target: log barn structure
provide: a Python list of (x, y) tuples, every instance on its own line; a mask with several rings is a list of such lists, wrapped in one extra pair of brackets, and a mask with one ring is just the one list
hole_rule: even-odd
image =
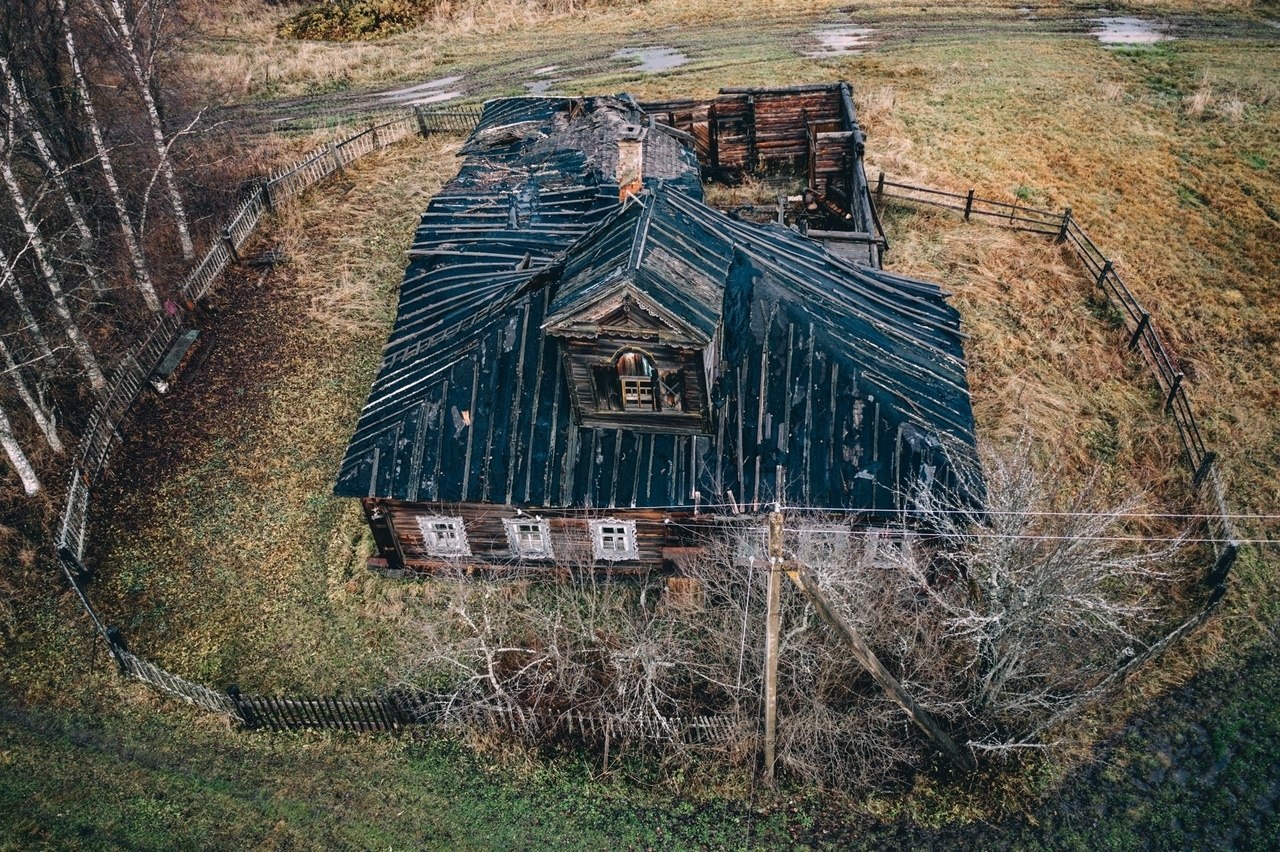
[[(917, 489), (955, 489), (955, 465), (972, 457), (973, 425), (958, 316), (939, 288), (880, 268), (881, 240), (861, 164), (862, 142), (846, 84), (782, 90), (727, 91), (711, 103), (638, 104), (628, 97), (524, 97), (490, 101), (462, 150), (461, 171), (431, 201), (416, 232), (384, 358), (338, 475), (335, 494), (360, 499), (379, 550), (369, 567), (392, 572), (587, 560), (622, 572), (667, 567), (700, 541), (700, 524), (750, 517), (776, 503), (875, 513), (903, 507)], [(765, 172), (790, 174), (804, 188), (790, 210), (779, 208), (778, 223), (762, 224), (729, 216), (704, 203), (703, 181)], [(844, 249), (839, 257), (825, 247), (834, 232)]]

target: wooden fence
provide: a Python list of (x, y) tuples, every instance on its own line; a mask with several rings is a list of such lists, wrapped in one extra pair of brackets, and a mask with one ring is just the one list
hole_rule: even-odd
[[(196, 706), (223, 715), (246, 729), (285, 730), (320, 728), (352, 731), (396, 731), (410, 725), (463, 723), (488, 725), (515, 731), (568, 732), (596, 738), (715, 741), (743, 734), (739, 720), (718, 716), (672, 717), (625, 717), (491, 708), (455, 710), (424, 693), (390, 691), (354, 697), (280, 697), (243, 694), (233, 686), (223, 693), (172, 674), (130, 651), (118, 629), (103, 625), (84, 588), (90, 574), (83, 561), (89, 548), (88, 527), (92, 490), (107, 467), (120, 425), (199, 300), (208, 294), (265, 214), (359, 158), (416, 134), (469, 132), (480, 116), (477, 108), (427, 112), (420, 107), (373, 123), (341, 141), (325, 145), (293, 165), (270, 174), (237, 207), (214, 241), (177, 288), (180, 304), (171, 303), (135, 349), (117, 364), (105, 394), (91, 413), (79, 445), (54, 543), (58, 562), (68, 582), (123, 674)], [(1004, 226), (1050, 235), (1069, 242), (1130, 327), (1130, 348), (1142, 350), (1166, 395), (1166, 409), (1175, 417), (1197, 488), (1208, 484), (1221, 544), (1208, 580), (1216, 588), (1203, 612), (1112, 674), (1088, 696), (1089, 701), (1205, 619), (1223, 595), (1225, 579), (1238, 550), (1211, 450), (1205, 449), (1182, 379), (1146, 312), (1093, 241), (1070, 216), (1004, 202), (887, 180), (882, 172), (876, 186), (877, 197), (934, 205)]]
[(643, 739), (648, 741), (717, 742), (743, 735), (743, 722), (728, 716), (643, 716), (591, 714), (573, 710), (561, 711), (501, 706), (451, 707), (445, 697), (410, 691), (386, 691), (370, 695), (311, 697), (248, 696), (233, 685), (222, 699), (230, 703), (229, 712), (247, 729), (275, 730), (330, 729), (354, 732), (399, 731), (415, 725), (456, 726), (502, 730), (526, 736), (574, 735), (595, 740)]
[(294, 165), (275, 172), (261, 182), (239, 202), (203, 256), (198, 259), (178, 287), (175, 294), (132, 351), (125, 354), (115, 366), (105, 390), (88, 417), (79, 442), (53, 544), (58, 564), (93, 626), (106, 643), (122, 673), (207, 710), (226, 714), (243, 724), (235, 703), (228, 695), (173, 675), (130, 651), (118, 631), (105, 625), (92, 605), (85, 587), (91, 576), (83, 561), (89, 548), (88, 529), (92, 491), (108, 467), (113, 449), (122, 440), (119, 427), (193, 312), (197, 302), (209, 293), (229, 265), (239, 261), (238, 253), (266, 213), (363, 156), (416, 134), (453, 133), (470, 129), (479, 118), (478, 107), (430, 112), (419, 107), (371, 124), (340, 141), (323, 146)]
[(959, 212), (967, 222), (975, 217), (990, 224), (1054, 237), (1069, 245), (1123, 321), (1128, 351), (1140, 353), (1148, 365), (1162, 395), (1164, 411), (1174, 420), (1191, 477), (1191, 484), (1206, 506), (1206, 522), (1216, 555), (1204, 575), (1205, 583), (1213, 588), (1224, 583), (1238, 555), (1239, 545), (1216, 464), (1217, 454), (1206, 447), (1186, 390), (1185, 376), (1169, 352), (1148, 311), (1140, 303), (1115, 269), (1112, 262), (1073, 217), (1070, 208), (1058, 213), (1014, 203), (978, 197), (973, 189), (963, 193), (927, 188), (888, 179), (881, 170), (874, 189), (877, 199), (928, 205)]

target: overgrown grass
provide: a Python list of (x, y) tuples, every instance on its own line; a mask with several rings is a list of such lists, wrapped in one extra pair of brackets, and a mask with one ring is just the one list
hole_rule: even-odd
[[(779, 20), (758, 4), (696, 6), (656, 0), (640, 9), (522, 23), (485, 21), (368, 46), (282, 45), (259, 29), (197, 44), (192, 60), (211, 73), (240, 67), (252, 93), (263, 68), (274, 68), (275, 92), (296, 93), (346, 76), (344, 85), (508, 64), (530, 69), (554, 62), (538, 45), (560, 43), (569, 59), (618, 43), (701, 41), (707, 51), (691, 65), (658, 77), (591, 69), (565, 88), (596, 91), (626, 86), (642, 97), (708, 94), (721, 86), (851, 79), (868, 129), (871, 164), (915, 180), (1074, 210), (1153, 314), (1187, 376), (1210, 445), (1219, 448), (1236, 509), (1274, 513), (1280, 502), (1274, 410), (1280, 391), (1277, 224), (1280, 220), (1280, 59), (1257, 42), (1179, 41), (1151, 51), (1107, 52), (1088, 40), (1006, 35), (901, 42), (869, 56), (808, 60), (792, 48), (811, 21)], [(406, 619), (436, 605), (431, 585), (380, 582), (361, 569), (368, 546), (356, 507), (326, 495), (377, 363), (412, 227), (431, 193), (456, 167), (446, 146), (414, 142), (363, 163), (283, 215), (270, 234), (294, 259), (266, 276), (230, 282), (214, 307), (210, 355), (174, 395), (138, 413), (126, 452), (148, 461), (121, 471), (95, 528), (106, 543), (95, 598), (141, 653), (219, 689), (234, 680), (249, 692), (355, 690), (383, 683)], [(763, 828), (748, 807), (702, 815), (702, 805), (655, 804), (633, 785), (596, 788), (587, 769), (548, 764), (493, 774), (450, 746), (316, 736), (245, 736), (173, 713), (173, 705), (108, 678), (86, 658), (93, 642), (69, 600), (22, 601), (3, 681), (27, 702), (90, 706), (93, 716), (48, 714), (36, 727), (6, 719), (0, 766), (0, 809), (16, 845), (160, 845), (163, 838), (245, 839), (261, 845), (531, 845), (581, 837), (582, 845), (737, 845), (752, 820), (761, 843), (844, 837), (845, 825), (887, 815), (912, 838), (915, 825), (1002, 819), (1063, 782), (1064, 764), (1039, 763), (983, 779), (982, 792), (924, 785), (904, 797), (826, 813), (812, 803), (776, 800)], [(958, 222), (948, 216), (897, 209), (891, 215), (889, 268), (941, 282), (953, 290), (966, 327), (979, 428), (995, 438), (1024, 427), (1112, 471), (1118, 488), (1138, 481), (1156, 487), (1182, 476), (1145, 369), (1122, 354), (1114, 324), (1070, 259), (1049, 242)], [(1140, 704), (1216, 664), (1225, 683), (1247, 647), (1278, 621), (1273, 552), (1242, 559), (1225, 610), (1205, 633), (1086, 724), (1090, 735), (1117, 729)], [(1084, 778), (1106, 798), (1101, 831), (1117, 846), (1144, 835), (1214, 819), (1187, 786), (1143, 792), (1121, 776)], [(1262, 733), (1230, 763), (1256, 799), (1274, 776), (1276, 742)], [(1247, 690), (1229, 693), (1217, 718), (1229, 740), (1237, 720), (1269, 718)], [(1086, 845), (1089, 802), (1077, 817), (1041, 814), (1069, 845)], [(101, 725), (113, 745), (95, 751), (82, 733)], [(104, 835), (79, 835), (72, 804)], [(1205, 110), (1192, 108), (1208, 73), (1212, 92)], [(1135, 760), (1140, 744), (1120, 745), (1117, 760)], [(677, 29), (648, 32), (666, 11)], [(88, 697), (97, 691), (125, 705), (114, 709)], [(1243, 107), (1217, 110), (1214, 98), (1236, 98)], [(800, 11), (829, 13), (833, 6), (815, 1)], [(226, 781), (243, 758), (242, 786)], [(1087, 761), (1086, 745), (1064, 763)], [(722, 28), (700, 26), (718, 14)]]

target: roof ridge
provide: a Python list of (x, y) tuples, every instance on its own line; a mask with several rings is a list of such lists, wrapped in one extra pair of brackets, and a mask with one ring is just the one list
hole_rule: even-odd
[(628, 258), (627, 269), (631, 271), (637, 271), (644, 254), (655, 202), (654, 196), (649, 195), (649, 203), (646, 204), (640, 195), (633, 195), (629, 198), (634, 198), (641, 207), (640, 221), (636, 225), (636, 230), (633, 236), (632, 245)]

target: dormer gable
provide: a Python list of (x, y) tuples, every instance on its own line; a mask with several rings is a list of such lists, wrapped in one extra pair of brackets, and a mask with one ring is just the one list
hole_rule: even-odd
[(575, 337), (624, 336), (698, 348), (708, 345), (711, 338), (704, 331), (693, 326), (636, 286), (633, 277), (621, 277), (588, 300), (576, 303), (547, 318), (542, 327), (548, 335), (570, 338)]

